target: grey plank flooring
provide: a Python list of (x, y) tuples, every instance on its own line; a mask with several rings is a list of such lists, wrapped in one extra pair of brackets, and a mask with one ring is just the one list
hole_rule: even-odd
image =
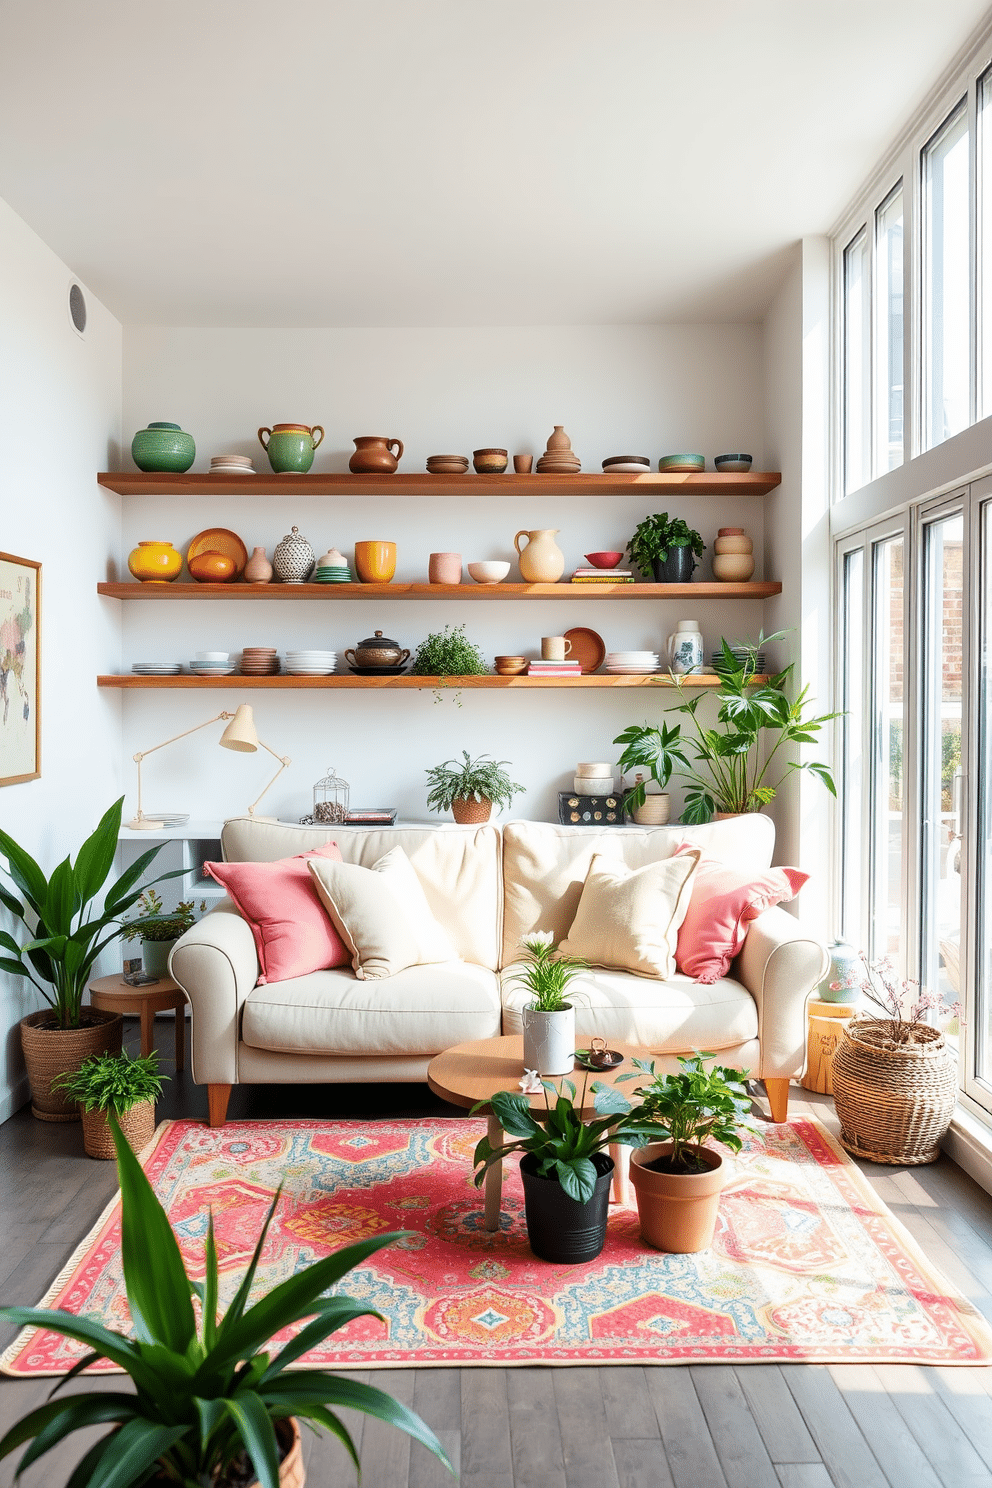
[[(467, 1488), (906, 1488), (975, 1488), (992, 1483), (992, 1368), (919, 1368), (895, 1365), (696, 1365), (684, 1366), (357, 1371), (348, 1377), (375, 1383), (414, 1407), (436, 1431)], [(79, 1128), (38, 1123), (24, 1110), (0, 1128), (0, 1304), (37, 1302), (114, 1193), (114, 1167), (82, 1156)], [(906, 1171), (862, 1163), (866, 1178), (924, 1250), (992, 1320), (992, 1200), (945, 1158), (936, 1165)], [(447, 1110), (422, 1087), (272, 1087), (234, 1091), (231, 1116), (399, 1117)], [(341, 1412), (361, 1454), (364, 1482), (383, 1488), (437, 1488), (451, 1480), (430, 1454), (398, 1432), (352, 1411)], [(304, 1450), (310, 1484), (356, 1488), (358, 1478), (339, 1442), (304, 1431)], [(92, 1435), (65, 1444), (23, 1475), (22, 1488), (62, 1488)], [(0, 1432), (48, 1396), (53, 1381), (0, 1379)], [(205, 1115), (205, 1091), (192, 1085), (187, 1071), (168, 1085), (160, 1117)], [(831, 1102), (794, 1090), (792, 1104), (836, 1128)], [(159, 1022), (162, 1063), (170, 1073), (171, 1021)], [(14, 1484), (16, 1455), (0, 1463), (0, 1488)], [(95, 1389), (121, 1388), (117, 1377), (94, 1382)], [(129, 1021), (128, 1045), (137, 1048), (137, 1026)], [(0, 1348), (13, 1335), (0, 1329)]]

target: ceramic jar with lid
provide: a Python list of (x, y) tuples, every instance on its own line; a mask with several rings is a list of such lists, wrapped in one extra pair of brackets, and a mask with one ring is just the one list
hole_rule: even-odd
[(305, 583), (314, 567), (315, 561), (314, 551), (308, 540), (299, 533), (298, 527), (293, 526), (290, 534), (285, 535), (274, 551), (273, 560), (273, 567), (276, 578), (281, 582), (294, 584)]
[(171, 422), (155, 421), (134, 435), (131, 447), (132, 457), (140, 470), (150, 472), (185, 473), (195, 461), (196, 449), (193, 437), (182, 430), (180, 425)]
[(347, 662), (354, 668), (391, 670), (403, 666), (410, 657), (410, 651), (401, 647), (397, 641), (384, 636), (383, 631), (377, 630), (373, 635), (358, 643), (355, 648), (346, 650), (344, 654)]
[(141, 582), (162, 583), (173, 582), (182, 570), (182, 557), (170, 542), (157, 540), (141, 540), (128, 556), (128, 567), (132, 575)]

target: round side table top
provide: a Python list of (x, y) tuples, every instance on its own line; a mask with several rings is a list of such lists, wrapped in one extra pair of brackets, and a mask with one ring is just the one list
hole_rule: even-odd
[(185, 996), (175, 981), (167, 975), (145, 985), (132, 985), (124, 981), (122, 972), (114, 975), (95, 979), (87, 985), (91, 994), (95, 993), (100, 997), (112, 996), (138, 1003), (150, 998), (165, 996), (173, 998), (179, 993), (185, 1002)]
[[(427, 1083), (434, 1093), (455, 1105), (468, 1109), (480, 1101), (487, 1101), (499, 1090), (520, 1094), (519, 1082), (524, 1072), (522, 1034), (461, 1043), (434, 1057), (428, 1066)], [(587, 1090), (597, 1081), (612, 1086), (619, 1075), (636, 1073), (631, 1062), (633, 1056), (646, 1060), (654, 1057), (648, 1048), (612, 1041), (609, 1046), (624, 1055), (624, 1062), (610, 1070), (588, 1072), (577, 1065), (570, 1075), (559, 1077), (573, 1080), (581, 1097), (583, 1080), (588, 1079)], [(529, 1097), (531, 1108), (538, 1114), (547, 1110), (543, 1091)], [(585, 1120), (594, 1114), (592, 1094), (580, 1110)], [(629, 1095), (636, 1086), (633, 1081), (619, 1086), (621, 1091)]]

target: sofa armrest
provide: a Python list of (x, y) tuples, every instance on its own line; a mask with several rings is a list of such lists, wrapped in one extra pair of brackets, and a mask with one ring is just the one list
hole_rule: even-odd
[(194, 1080), (200, 1084), (232, 1084), (238, 1081), (237, 1062), (241, 1006), (257, 982), (260, 969), (251, 928), (229, 901), (224, 901), (187, 931), (174, 946), (169, 959), (169, 972), (188, 997), (191, 1008), (191, 1067)]
[(736, 974), (754, 998), (758, 1009), (758, 1033), (761, 1051), (761, 1069), (751, 1073), (760, 1078), (790, 1078), (802, 1074), (806, 1053), (806, 1003), (810, 993), (824, 975), (830, 960), (824, 947), (805, 932), (797, 920), (780, 907), (769, 908), (752, 923), (736, 963)]

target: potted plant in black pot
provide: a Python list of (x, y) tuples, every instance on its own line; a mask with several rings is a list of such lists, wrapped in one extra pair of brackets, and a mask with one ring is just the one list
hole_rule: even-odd
[(509, 761), (495, 761), (483, 755), (471, 760), (468, 751), (462, 751), (462, 765), (451, 759), (426, 771), (430, 788), (427, 800), (428, 809), (438, 812), (450, 810), (458, 824), (479, 824), (488, 822), (493, 806), (508, 806), (515, 795), (524, 791), (525, 787), (512, 781), (503, 768)]
[[(124, 923), (120, 938), (129, 942), (139, 937), (142, 944), (142, 965), (144, 972), (153, 977), (163, 978), (168, 975), (168, 959), (173, 946), (195, 922), (194, 900), (180, 902), (174, 911), (165, 912), (161, 898), (150, 887), (142, 894), (138, 904), (138, 916)], [(200, 912), (206, 911), (206, 901), (201, 901)]]
[(642, 1103), (633, 1108), (627, 1123), (647, 1143), (632, 1154), (630, 1176), (636, 1195), (643, 1240), (658, 1249), (674, 1253), (692, 1253), (708, 1248), (712, 1242), (721, 1191), (726, 1177), (724, 1157), (708, 1143), (716, 1140), (736, 1153), (742, 1146), (739, 1130), (752, 1126), (751, 1105), (744, 1086), (745, 1072), (703, 1062), (715, 1056), (705, 1051), (688, 1058), (678, 1056), (679, 1074), (657, 1074), (655, 1061), (634, 1060), (636, 1072), (617, 1076), (617, 1083), (650, 1077), (635, 1093)]
[(584, 1120), (581, 1114), (587, 1103), (587, 1075), (578, 1100), (574, 1082), (542, 1080), (545, 1108), (543, 1123), (536, 1118), (527, 1095), (501, 1091), (474, 1107), (472, 1113), (491, 1108), (505, 1132), (518, 1139), (494, 1149), (486, 1136), (474, 1150), (475, 1186), (481, 1186), (488, 1168), (514, 1152), (520, 1152), (527, 1230), (532, 1250), (540, 1259), (574, 1265), (596, 1259), (605, 1243), (609, 1195), (614, 1163), (604, 1149), (614, 1142), (635, 1146), (645, 1140), (633, 1127), (625, 1130), (621, 1123), (632, 1107), (620, 1091), (596, 1081), (592, 1086), (594, 1119)]
[(114, 1159), (115, 1149), (109, 1117), (113, 1113), (132, 1151), (139, 1152), (152, 1140), (155, 1128), (155, 1102), (162, 1092), (163, 1075), (159, 1072), (157, 1052), (153, 1050), (148, 1056), (131, 1058), (126, 1051), (90, 1056), (77, 1071), (63, 1075), (56, 1084), (81, 1107), (84, 1149), (88, 1156), (99, 1159)]
[(627, 553), (646, 579), (661, 583), (690, 583), (698, 559), (705, 550), (701, 535), (680, 518), (670, 517), (665, 513), (649, 515), (638, 524), (628, 544)]

